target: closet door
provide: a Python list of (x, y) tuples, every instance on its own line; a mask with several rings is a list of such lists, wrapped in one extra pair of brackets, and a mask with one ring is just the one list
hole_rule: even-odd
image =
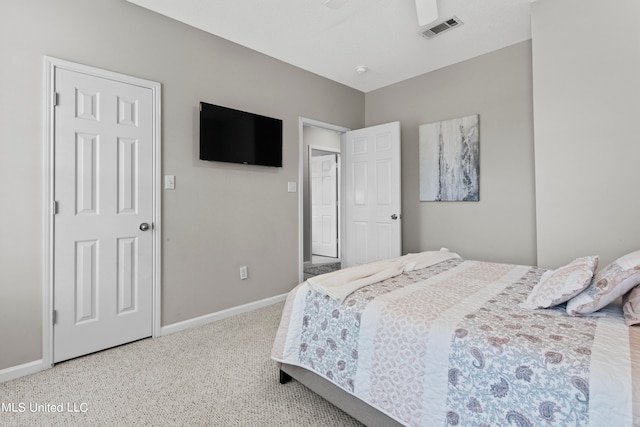
[(153, 95), (151, 89), (66, 69), (55, 69), (55, 87), (58, 103), (54, 111), (54, 191), (57, 209), (54, 219), (54, 282), (53, 293), (55, 316), (53, 344), (54, 363), (153, 335), (153, 279), (154, 151)]

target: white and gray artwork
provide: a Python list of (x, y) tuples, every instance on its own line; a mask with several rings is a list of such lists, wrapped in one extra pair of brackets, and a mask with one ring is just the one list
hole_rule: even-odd
[(420, 125), (419, 130), (420, 200), (425, 201), (479, 201), (479, 139), (478, 114), (434, 123)]

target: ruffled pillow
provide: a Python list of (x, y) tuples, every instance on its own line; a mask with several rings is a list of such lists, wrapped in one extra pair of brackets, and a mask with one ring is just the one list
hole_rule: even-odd
[(533, 289), (525, 301), (520, 306), (527, 309), (548, 308), (560, 304), (567, 301), (582, 292), (590, 283), (599, 260), (598, 256), (587, 256), (578, 258), (566, 265), (543, 275), (540, 281)]
[(595, 275), (590, 284), (584, 291), (568, 301), (566, 310), (569, 315), (583, 315), (592, 313), (602, 308), (628, 292), (637, 285), (640, 284), (640, 250), (619, 258), (601, 270)]
[(625, 296), (623, 300), (623, 309), (625, 322), (629, 326), (640, 324), (640, 286), (638, 286), (633, 289), (627, 294)]

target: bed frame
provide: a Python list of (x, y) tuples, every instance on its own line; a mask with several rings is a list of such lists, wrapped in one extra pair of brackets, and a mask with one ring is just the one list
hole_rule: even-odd
[(336, 385), (312, 372), (304, 368), (279, 362), (280, 374), (279, 380), (282, 385), (288, 382), (293, 378), (331, 403), (367, 426), (394, 427), (398, 427), (402, 425), (384, 413), (372, 407), (360, 399), (348, 393)]

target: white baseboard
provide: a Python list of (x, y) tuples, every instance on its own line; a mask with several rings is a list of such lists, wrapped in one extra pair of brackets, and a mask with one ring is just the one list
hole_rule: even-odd
[(32, 374), (50, 368), (50, 365), (47, 364), (41, 359), (35, 361), (15, 366), (0, 370), (0, 383), (1, 383)]
[(246, 304), (234, 307), (213, 313), (161, 327), (159, 336), (163, 336), (184, 330), (203, 325), (242, 313), (251, 311), (277, 303), (285, 300), (288, 294), (283, 294)]
[[(191, 319), (161, 327), (159, 336), (163, 336), (184, 330), (203, 325), (235, 315), (251, 311), (277, 303), (285, 300), (288, 294), (283, 294), (239, 306)], [(39, 372), (52, 367), (42, 359), (0, 370), (0, 383), (8, 381)]]

